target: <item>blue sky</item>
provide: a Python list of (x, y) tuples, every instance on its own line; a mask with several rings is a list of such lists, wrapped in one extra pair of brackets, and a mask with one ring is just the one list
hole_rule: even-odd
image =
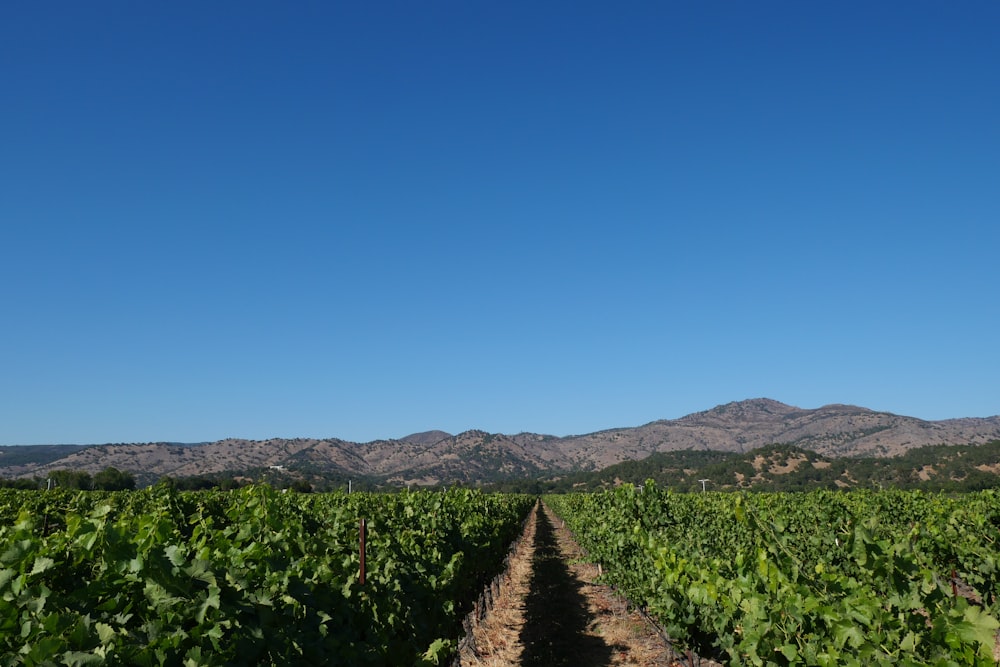
[(1000, 414), (1000, 303), (995, 262), (1000, 241), (1000, 5), (994, 2), (677, 2), (648, 3), (534, 2), (193, 3), (10, 3), (0, 10), (3, 145), (0, 165), (0, 444), (204, 441), (227, 437), (338, 437), (365, 442), (430, 429), (573, 434), (679, 416), (731, 401), (764, 396), (809, 409), (838, 401), (930, 419)]

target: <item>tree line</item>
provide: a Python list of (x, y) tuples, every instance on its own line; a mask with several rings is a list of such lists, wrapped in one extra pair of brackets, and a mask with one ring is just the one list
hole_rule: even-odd
[(136, 489), (136, 478), (130, 473), (110, 466), (92, 475), (86, 471), (65, 469), (52, 471), (44, 478), (36, 477), (32, 478), (0, 479), (0, 488), (14, 488), (27, 489), (50, 488), (54, 487), (76, 490), (94, 490), (111, 491), (132, 490)]

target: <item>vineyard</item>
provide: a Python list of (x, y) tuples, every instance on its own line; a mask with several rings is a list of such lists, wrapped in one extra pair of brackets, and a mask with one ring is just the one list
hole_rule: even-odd
[(955, 497), (903, 491), (793, 494), (673, 494), (649, 483), (642, 487), (624, 486), (608, 493), (546, 496), (543, 501), (565, 520), (590, 558), (602, 565), (605, 579), (646, 610), (674, 641), (701, 654), (739, 665), (993, 665), (1000, 592), (997, 549), (1000, 542), (1000, 494), (989, 491)]
[[(177, 492), (165, 489), (129, 493), (0, 491), (0, 665), (155, 665), (310, 664), (389, 665), (446, 664), (461, 631), (461, 619), (485, 584), (501, 570), (506, 552), (534, 501), (528, 496), (483, 494), (469, 490), (391, 494), (282, 494), (263, 486), (232, 492)], [(363, 580), (360, 544), (364, 536), (366, 554)]]
[[(487, 582), (497, 575), (533, 504), (533, 497), (458, 489), (442, 492), (295, 494), (258, 486), (230, 492), (178, 492), (164, 487), (138, 492), (0, 491), (0, 665), (208, 665), (257, 664), (444, 665), (454, 658), (464, 617)], [(546, 496), (543, 501), (565, 521), (609, 583), (646, 611), (677, 646), (733, 665), (993, 665), (1000, 626), (1000, 493), (991, 491), (955, 496), (904, 491), (789, 494), (676, 494), (649, 483), (601, 493)]]

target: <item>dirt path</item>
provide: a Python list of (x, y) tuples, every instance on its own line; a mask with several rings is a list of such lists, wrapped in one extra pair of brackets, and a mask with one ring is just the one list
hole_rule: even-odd
[(473, 641), (460, 657), (461, 667), (493, 667), (508, 666), (531, 667), (614, 667), (623, 666), (644, 667), (677, 665), (670, 648), (653, 629), (606, 586), (595, 583), (597, 567), (578, 561), (582, 553), (569, 533), (548, 509), (540, 505), (527, 525), (525, 535), (512, 559), (507, 582), (503, 585), (491, 611), (473, 630)]

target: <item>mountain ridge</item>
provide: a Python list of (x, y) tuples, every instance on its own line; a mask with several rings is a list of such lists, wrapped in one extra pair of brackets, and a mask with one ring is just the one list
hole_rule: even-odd
[(39, 453), (37, 462), (20, 459), (13, 466), (5, 463), (19, 446), (0, 447), (0, 477), (43, 477), (55, 469), (72, 469), (95, 472), (109, 466), (134, 473), (145, 484), (164, 476), (181, 477), (211, 474), (233, 474), (272, 468), (284, 469), (308, 476), (364, 476), (390, 484), (477, 483), (564, 471), (595, 471), (625, 461), (641, 460), (654, 453), (686, 450), (699, 451), (744, 452), (771, 444), (790, 444), (829, 457), (895, 457), (913, 448), (931, 445), (976, 445), (1000, 439), (1000, 416), (929, 421), (847, 404), (832, 404), (805, 410), (766, 397), (728, 403), (677, 418), (651, 421), (640, 426), (613, 428), (586, 434), (560, 437), (526, 432), (509, 435), (473, 429), (454, 435), (438, 430), (415, 433), (402, 438), (359, 443), (333, 438), (305, 438), (254, 440), (234, 438), (194, 445), (174, 443), (115, 444), (83, 446), (60, 456), (44, 455), (46, 446), (34, 446)]

